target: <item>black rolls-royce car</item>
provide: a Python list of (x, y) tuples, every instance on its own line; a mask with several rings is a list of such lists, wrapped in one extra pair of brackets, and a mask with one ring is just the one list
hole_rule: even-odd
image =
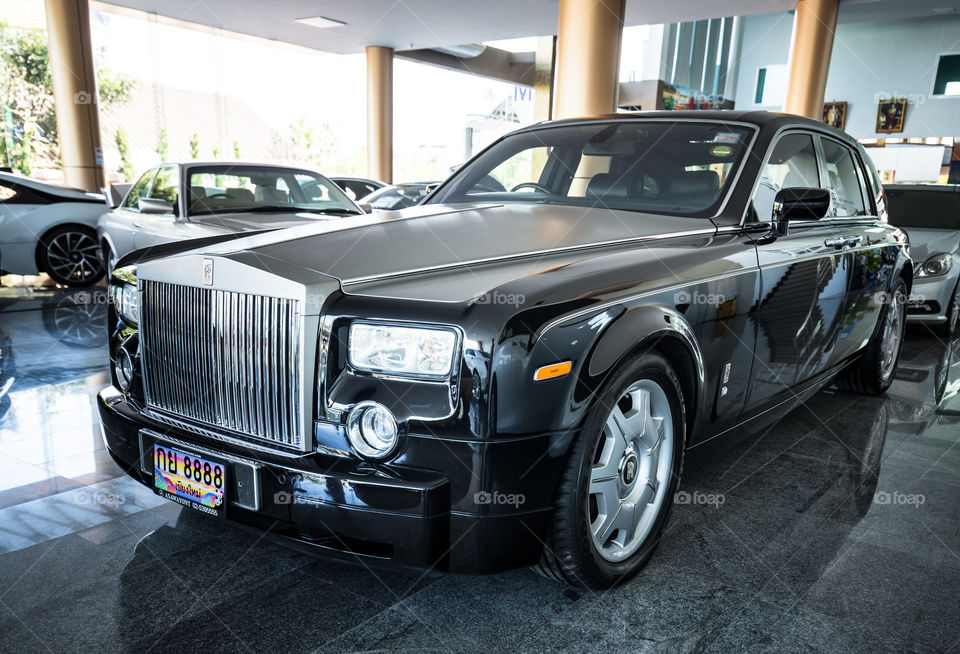
[(835, 378), (861, 393), (881, 394), (892, 381), (903, 337), (904, 303), (914, 276), (904, 233), (887, 224), (881, 184), (860, 144), (819, 121), (766, 112), (702, 112), (687, 115), (665, 112), (538, 124), (501, 138), (459, 170), (421, 206), (271, 232), (173, 244), (123, 258), (111, 275), (112, 386), (99, 395), (99, 409), (108, 450), (131, 476), (173, 501), (223, 520), (264, 529), (322, 549), (448, 571), (489, 572), (529, 565), (562, 580), (588, 587), (611, 587), (637, 570), (653, 553), (668, 519), (686, 450), (732, 430), (766, 426)]

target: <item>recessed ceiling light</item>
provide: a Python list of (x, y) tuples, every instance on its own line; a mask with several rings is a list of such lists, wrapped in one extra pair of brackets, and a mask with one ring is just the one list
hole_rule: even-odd
[(296, 22), (322, 29), (338, 27), (346, 25), (346, 22), (321, 16), (317, 16), (315, 17), (308, 17), (295, 19)]

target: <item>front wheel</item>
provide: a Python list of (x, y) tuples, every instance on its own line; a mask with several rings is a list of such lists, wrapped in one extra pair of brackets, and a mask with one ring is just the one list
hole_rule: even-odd
[(585, 419), (584, 426), (573, 447), (568, 465), (557, 492), (554, 517), (538, 572), (581, 587), (599, 589), (612, 587), (631, 577), (648, 561), (662, 536), (680, 477), (684, 448), (685, 418), (680, 384), (670, 364), (656, 353), (646, 353), (629, 359), (614, 372)]
[(841, 381), (842, 385), (855, 392), (868, 395), (875, 395), (885, 392), (892, 383), (903, 345), (907, 296), (906, 284), (902, 278), (897, 278), (892, 294), (879, 294), (883, 301), (876, 331), (858, 360), (851, 365)]

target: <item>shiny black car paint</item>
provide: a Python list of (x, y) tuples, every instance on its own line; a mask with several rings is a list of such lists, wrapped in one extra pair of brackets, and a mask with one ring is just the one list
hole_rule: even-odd
[[(595, 394), (620, 361), (639, 350), (655, 349), (671, 362), (681, 382), (687, 414), (689, 448), (736, 428), (758, 428), (777, 419), (825, 384), (856, 357), (875, 331), (881, 304), (875, 300), (901, 276), (911, 285), (912, 269), (904, 233), (886, 224), (880, 186), (868, 167), (863, 168), (872, 194), (870, 216), (794, 223), (786, 236), (773, 235), (768, 219), (749, 222), (750, 199), (768, 151), (779, 134), (798, 129), (842, 141), (869, 162), (859, 143), (826, 125), (795, 117), (762, 113), (698, 112), (696, 120), (731, 121), (755, 127), (751, 151), (718, 215), (707, 220), (594, 210), (594, 222), (579, 220), (563, 207), (423, 205), (402, 213), (389, 212), (239, 239), (235, 236), (163, 246), (162, 252), (124, 257), (121, 266), (198, 249), (206, 255), (295, 265), (341, 282), (322, 307), (313, 453), (294, 459), (222, 442), (142, 416), (143, 392), (137, 380), (127, 396), (99, 402), (106, 440), (115, 459), (145, 484), (151, 478), (139, 468), (138, 431), (145, 428), (262, 463), (261, 512), (228, 507), (227, 518), (330, 549), (452, 571), (486, 572), (535, 563), (552, 513), (554, 493), (572, 443)], [(346, 361), (346, 332), (354, 319), (455, 325), (463, 337), (460, 366), (450, 383), (431, 384), (358, 372)], [(368, 463), (351, 453), (340, 409), (371, 398), (389, 407), (402, 425), (400, 446), (387, 462)], [(571, 374), (546, 381), (533, 381), (538, 367), (571, 360)], [(137, 337), (110, 309), (112, 357), (123, 340)], [(839, 235), (861, 237), (857, 248), (832, 248), (823, 242)], [(483, 502), (492, 493), (522, 495), (522, 504)], [(678, 120), (670, 113), (644, 115), (641, 119)], [(275, 493), (289, 494), (290, 503), (277, 505)], [(427, 234), (438, 240), (416, 250)]]

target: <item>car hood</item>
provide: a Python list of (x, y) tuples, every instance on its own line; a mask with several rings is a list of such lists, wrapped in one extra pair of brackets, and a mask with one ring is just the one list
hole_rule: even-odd
[(500, 205), (423, 205), (399, 211), (391, 211), (310, 224), (221, 243), (203, 250), (204, 254), (229, 257), (247, 253), (264, 262), (274, 261), (298, 267), (338, 279), (345, 290), (368, 282), (483, 264), (504, 264), (525, 258), (545, 260), (553, 255), (572, 253), (582, 257), (582, 250), (601, 248), (694, 231), (704, 233), (716, 232), (715, 224), (707, 219), (664, 216), (627, 211), (550, 205)]
[(947, 252), (954, 252), (960, 249), (960, 232), (953, 230), (917, 228), (906, 229), (909, 238), (911, 259), (918, 264), (923, 262), (932, 254)]

